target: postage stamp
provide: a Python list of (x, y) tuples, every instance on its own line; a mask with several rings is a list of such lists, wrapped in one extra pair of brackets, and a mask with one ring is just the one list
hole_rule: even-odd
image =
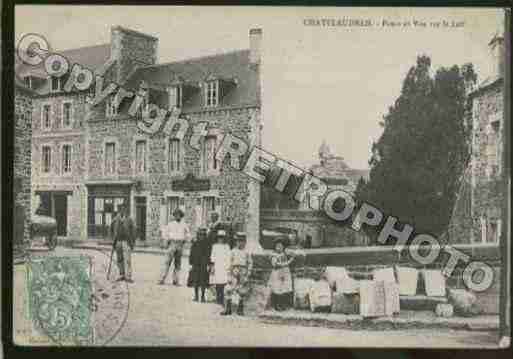
[(93, 327), (92, 308), (90, 303), (93, 292), (91, 276), (91, 262), (88, 256), (59, 257), (51, 256), (43, 258), (33, 259), (28, 262), (28, 290), (30, 318), (37, 328), (58, 344), (89, 345), (93, 343)]
[(26, 308), (30, 324), (33, 329), (29, 334), (29, 343), (38, 344), (85, 346), (104, 345), (113, 339), (122, 327), (127, 318), (128, 310), (128, 288), (125, 284), (109, 280), (106, 275), (108, 267), (107, 262), (108, 257), (99, 251), (91, 255), (55, 256), (44, 256), (30, 257), (27, 267), (27, 304)]

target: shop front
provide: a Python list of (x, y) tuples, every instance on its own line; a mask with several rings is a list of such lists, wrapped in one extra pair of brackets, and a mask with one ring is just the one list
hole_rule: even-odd
[(130, 195), (132, 182), (121, 182), (117, 183), (87, 183), (88, 193), (88, 219), (87, 224), (88, 238), (102, 240), (109, 240), (111, 236), (110, 232), (112, 222), (117, 214), (120, 205), (127, 205), (130, 209)]

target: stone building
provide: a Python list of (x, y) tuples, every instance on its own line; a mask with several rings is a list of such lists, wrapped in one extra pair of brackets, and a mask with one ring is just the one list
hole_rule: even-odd
[[(329, 190), (341, 189), (352, 194), (355, 192), (358, 182), (362, 177), (367, 180), (369, 172), (368, 170), (351, 169), (345, 162), (343, 157), (333, 154), (328, 144), (324, 140), (318, 150), (319, 163), (310, 167), (309, 171), (315, 176), (323, 180), (327, 185)], [(300, 209), (308, 209), (306, 200), (300, 204)]]
[(14, 240), (13, 247), (15, 259), (23, 256), (25, 247), (30, 238), (30, 222), (31, 216), (30, 205), (31, 155), (30, 148), (32, 128), (31, 124), (32, 104), (32, 98), (34, 93), (28, 88), (17, 78), (15, 78), (15, 99), (14, 117), (15, 121), (14, 126), (14, 142), (13, 175), (14, 191), (13, 195), (14, 201)]
[(469, 93), (469, 100), (472, 104), (471, 121), (472, 132), (471, 141), (471, 153), (470, 164), (464, 175), (449, 227), (449, 240), (454, 243), (498, 243), (501, 230), (501, 206), (504, 199), (501, 178), (504, 134), (504, 64), (505, 58), (503, 37), (495, 35), (489, 44), (493, 67), (490, 76)]
[(503, 164), (502, 162), (504, 135), (504, 64), (505, 60), (504, 43), (504, 38), (496, 35), (489, 44), (494, 66), (491, 77), (482, 82), (478, 88), (471, 93), (472, 109), (472, 127), (471, 188), (471, 210), (473, 221), (471, 237), (473, 242), (498, 242), (501, 230), (501, 206), (505, 197), (502, 195), (501, 178)]
[[(52, 80), (33, 70), (26, 75), (39, 92), (33, 118), (34, 125), (33, 146), (33, 208), (42, 203), (60, 224), (60, 234), (70, 239), (108, 239), (109, 228), (118, 204), (129, 204), (130, 211), (137, 224), (139, 241), (149, 244), (157, 240), (160, 225), (168, 221), (173, 210), (178, 207), (184, 210), (186, 220), (194, 229), (205, 224), (210, 212), (219, 211), (223, 220), (228, 219), (257, 239), (258, 225), (259, 185), (243, 174), (217, 162), (213, 155), (225, 132), (229, 132), (247, 141), (250, 146), (260, 143), (260, 54), (261, 30), (255, 29), (249, 32), (250, 49), (158, 65), (158, 38), (118, 26), (112, 28), (110, 44), (72, 50), (61, 53), (73, 63), (79, 63), (104, 77), (104, 87), (111, 81), (135, 93), (145, 92), (144, 103), (135, 117), (128, 114), (128, 107), (134, 98), (121, 101), (119, 107), (113, 105), (118, 98), (111, 96), (94, 106), (89, 102), (91, 91), (78, 91), (64, 94), (54, 89)], [(191, 127), (201, 122), (206, 122), (208, 133), (199, 139), (199, 151), (189, 146), (190, 132), (181, 140), (163, 130), (151, 135), (137, 127), (144, 120), (152, 121), (149, 104), (181, 113), (180, 117), (188, 121)]]
[[(87, 91), (81, 91), (74, 88), (66, 93), (63, 88), (67, 78), (50, 78), (42, 65), (34, 67), (22, 64), (16, 70), (18, 76), (36, 93), (33, 99), (32, 126), (32, 212), (41, 207), (45, 214), (55, 218), (57, 222), (57, 234), (60, 240), (71, 240), (86, 239), (86, 223), (85, 200), (87, 195), (84, 179), (86, 174), (85, 161), (85, 139), (86, 129), (85, 116)], [(97, 72), (110, 60), (111, 44), (104, 44), (62, 51), (59, 52), (72, 64), (77, 63)]]

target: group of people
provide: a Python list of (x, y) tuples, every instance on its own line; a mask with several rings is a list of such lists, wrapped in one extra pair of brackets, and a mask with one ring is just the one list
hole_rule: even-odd
[[(244, 297), (248, 292), (248, 280), (252, 267), (251, 255), (245, 250), (246, 240), (245, 235), (240, 233), (234, 234), (229, 224), (220, 222), (218, 213), (212, 212), (209, 228), (199, 227), (190, 247), (189, 262), (191, 268), (187, 284), (194, 288), (194, 301), (205, 302), (205, 293), (208, 287), (215, 286), (216, 296), (216, 302), (224, 307), (221, 314), (226, 315), (232, 314), (232, 306), (237, 306), (236, 312), (243, 316), (244, 308)], [(184, 213), (178, 209), (173, 212), (173, 220), (161, 228), (162, 245), (166, 252), (164, 264), (158, 284), (164, 284), (173, 263), (173, 285), (179, 285), (179, 278), (184, 245), (191, 237), (188, 227), (183, 220)]]
[[(179, 281), (183, 251), (186, 243), (192, 239), (189, 257), (190, 270), (187, 284), (195, 289), (193, 300), (197, 302), (205, 302), (205, 291), (211, 286), (215, 286), (216, 302), (225, 308), (221, 315), (231, 315), (234, 306), (238, 315), (244, 315), (244, 302), (249, 291), (249, 277), (253, 268), (252, 256), (246, 249), (246, 236), (242, 233), (234, 233), (230, 224), (220, 222), (218, 213), (212, 212), (208, 228), (202, 227), (197, 230), (196, 239), (192, 238), (187, 224), (183, 220), (184, 214), (179, 208), (173, 212), (173, 220), (163, 226), (160, 231), (161, 237), (161, 246), (165, 251), (165, 257), (158, 284), (163, 285), (168, 277), (172, 265), (173, 266), (172, 281), (173, 285), (179, 285)], [(269, 282), (271, 293), (271, 304), (275, 310), (284, 310), (291, 306), (293, 298), (292, 278), (290, 266), (295, 257), (285, 251), (286, 241), (278, 240), (275, 244), (274, 252), (271, 258), (272, 270)], [(113, 238), (113, 249), (116, 253), (120, 276), (117, 280), (122, 281), (132, 282), (131, 255), (135, 242), (135, 226), (133, 220), (128, 216), (127, 207), (123, 205), (119, 209), (119, 213), (114, 219), (111, 226), (111, 234)]]

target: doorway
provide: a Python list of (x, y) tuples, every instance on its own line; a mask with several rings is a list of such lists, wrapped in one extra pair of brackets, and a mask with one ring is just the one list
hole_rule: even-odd
[(147, 205), (147, 201), (146, 197), (140, 196), (135, 196), (135, 218), (137, 234), (137, 238), (142, 241), (146, 241), (146, 219)]
[(67, 196), (64, 194), (53, 194), (54, 207), (53, 205), (54, 211), (54, 217), (57, 223), (57, 236), (67, 236)]

